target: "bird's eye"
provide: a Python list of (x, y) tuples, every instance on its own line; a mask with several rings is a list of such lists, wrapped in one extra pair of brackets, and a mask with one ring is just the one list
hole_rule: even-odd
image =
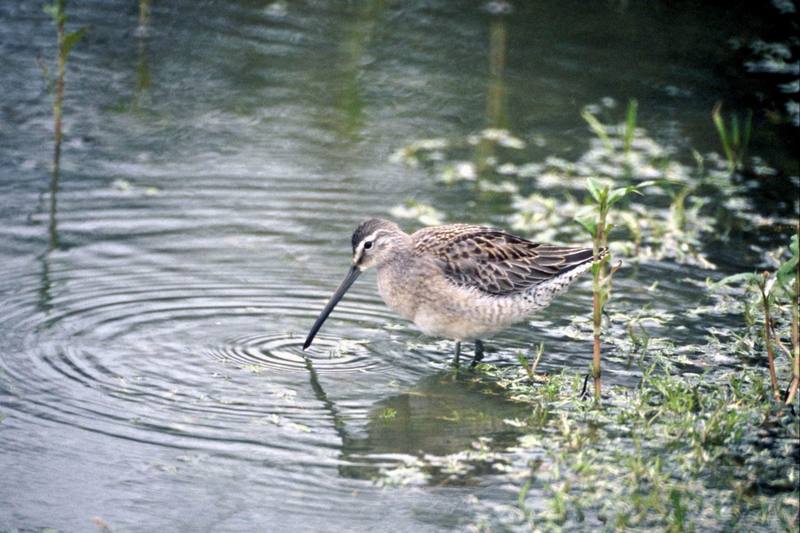
[(371, 249), (373, 245), (373, 242), (371, 241), (366, 241), (364, 244), (364, 249)]

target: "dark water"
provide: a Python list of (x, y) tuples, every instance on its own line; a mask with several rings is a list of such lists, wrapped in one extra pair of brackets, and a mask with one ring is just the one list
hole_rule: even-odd
[[(251, 529), (367, 530), (391, 524), (393, 530), (415, 531), (467, 525), (471, 515), (467, 496), (509, 499), (492, 476), (453, 486), (382, 487), (372, 480), (378, 470), (422, 453), (442, 455), (466, 449), (479, 437), (491, 437), (499, 449), (515, 440), (515, 429), (502, 420), (517, 417), (519, 409), (467, 375), (455, 376), (447, 367), (451, 344), (422, 336), (384, 307), (368, 274), (338, 307), (305, 359), (300, 349), (303, 336), (349, 263), (349, 235), (356, 223), (411, 199), (435, 205), (448, 219), (507, 225), (507, 208), (437, 185), (428, 172), (392, 163), (389, 154), (420, 137), (463, 137), (497, 121), (521, 137), (543, 136), (547, 148), (529, 147), (526, 157), (579, 156), (592, 136), (578, 112), (605, 97), (639, 100), (641, 125), (663, 143), (705, 151), (719, 149), (709, 114), (714, 101), (732, 97), (735, 80), (719, 65), (730, 59), (727, 41), (737, 31), (737, 10), (699, 7), (689, 2), (634, 5), (628, 3), (538, 2), (519, 7), (502, 23), (507, 40), (503, 112), (487, 110), (492, 17), (477, 4), (362, 2), (156, 2), (143, 29), (136, 2), (75, 2), (69, 4), (70, 27), (91, 27), (70, 57), (66, 83), (65, 140), (57, 191), (51, 196), (52, 106), (36, 57), (53, 64), (55, 30), (37, 2), (2, 2), (0, 17), (0, 264), (0, 528), (91, 530), (96, 516), (116, 530), (236, 530)], [(585, 370), (591, 357), (587, 342), (560, 334), (573, 315), (587, 312), (590, 298), (586, 279), (533, 323), (503, 334), (490, 344), (489, 361), (509, 361), (536, 340), (549, 347), (541, 368)], [(646, 287), (657, 280), (664, 291), (659, 307), (673, 313), (702, 300), (696, 286), (680, 282), (713, 274), (701, 268), (655, 261), (620, 279), (616, 301), (632, 307), (650, 301)], [(794, 160), (790, 147), (774, 140), (779, 130), (766, 123), (751, 149), (778, 167)], [(631, 384), (638, 378), (612, 357), (605, 372), (611, 382)], [(687, 320), (682, 335), (702, 334), (704, 326)], [(735, 269), (726, 251), (717, 249), (722, 271)]]

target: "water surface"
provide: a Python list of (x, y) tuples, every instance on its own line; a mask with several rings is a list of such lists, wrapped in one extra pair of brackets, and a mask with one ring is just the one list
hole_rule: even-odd
[[(708, 112), (735, 82), (718, 65), (729, 60), (728, 40), (740, 24), (736, 9), (618, 3), (536, 2), (500, 19), (478, 6), (438, 2), (155, 2), (143, 28), (136, 3), (87, 1), (69, 4), (69, 25), (91, 28), (70, 56), (66, 83), (65, 140), (58, 183), (51, 183), (51, 101), (36, 57), (49, 62), (55, 53), (55, 29), (36, 1), (0, 6), (0, 54), (6, 74), (0, 82), (0, 392), (0, 528), (88, 530), (97, 516), (116, 530), (372, 529), (390, 524), (394, 531), (416, 531), (467, 526), (472, 518), (468, 495), (502, 502), (514, 497), (497, 477), (476, 475), (455, 483), (393, 488), (372, 481), (378, 471), (419, 455), (456, 453), (484, 436), (499, 451), (513, 443), (519, 431), (502, 421), (521, 416), (519, 407), (470, 374), (450, 371), (451, 343), (425, 337), (386, 309), (376, 293), (373, 274), (358, 281), (306, 354), (301, 351), (302, 338), (348, 266), (350, 232), (361, 218), (384, 216), (409, 198), (434, 205), (450, 220), (508, 225), (508, 203), (436, 184), (429, 172), (390, 162), (391, 153), (421, 137), (462, 138), (488, 126), (505, 127), (524, 139), (543, 138), (543, 146), (530, 143), (520, 158), (579, 157), (593, 135), (579, 116), (583, 105), (638, 98), (642, 124), (659, 142), (704, 152), (718, 149)], [(562, 335), (572, 316), (589, 311), (589, 287), (586, 279), (529, 325), (519, 325), (490, 342), (489, 361), (514, 363), (516, 354), (541, 341), (548, 347), (541, 369), (585, 371), (591, 356), (587, 341)], [(655, 261), (621, 275), (616, 300), (629, 309), (652, 301), (647, 286), (660, 282), (659, 308), (674, 314), (703, 300), (696, 287), (681, 280), (717, 275), (700, 267)], [(753, 150), (788, 174), (792, 148), (764, 135), (753, 140)], [(605, 374), (611, 383), (634, 385), (639, 378), (623, 361), (610, 357)], [(739, 270), (738, 255), (718, 246), (707, 250), (723, 272)], [(506, 36), (504, 72), (490, 72), (490, 57), (500, 30)], [(706, 328), (689, 317), (675, 335), (691, 338)]]

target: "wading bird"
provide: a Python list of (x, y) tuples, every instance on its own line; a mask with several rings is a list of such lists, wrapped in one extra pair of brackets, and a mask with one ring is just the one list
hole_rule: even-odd
[[(578, 248), (536, 243), (494, 228), (464, 224), (452, 224), (425, 228), (408, 235), (395, 223), (381, 219), (370, 219), (361, 223), (352, 234), (352, 265), (348, 273), (325, 306), (307, 336), (302, 349), (307, 349), (328, 316), (360, 274), (368, 268), (376, 267), (379, 293), (386, 304), (402, 317), (412, 321), (424, 334), (452, 339), (456, 342), (454, 363), (458, 365), (462, 341), (475, 341), (475, 350), (471, 368), (484, 358), (482, 339), (526, 319), (534, 312), (547, 306), (556, 295), (563, 291), (582, 273), (589, 269), (594, 259), (592, 248)], [(601, 249), (598, 260), (606, 255), (607, 249)]]

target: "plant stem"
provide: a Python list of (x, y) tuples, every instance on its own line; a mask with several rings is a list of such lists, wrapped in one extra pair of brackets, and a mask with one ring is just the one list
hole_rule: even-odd
[(773, 394), (776, 401), (780, 401), (780, 395), (775, 368), (773, 348), (771, 338), (771, 319), (769, 299), (765, 291), (766, 282), (769, 275), (767, 272), (764, 272), (763, 277), (758, 283), (762, 298), (762, 302), (764, 314), (764, 340), (766, 347), (768, 359), (768, 366)]
[(636, 99), (631, 99), (629, 102), (626, 115), (626, 119), (624, 135), (624, 151), (627, 156), (630, 152), (635, 134), (637, 117), (638, 103)]
[[(593, 354), (592, 373), (594, 384), (595, 401), (599, 401), (601, 396), (601, 339), (602, 311), (604, 303), (604, 288), (601, 282), (605, 280), (605, 258), (593, 270)], [(598, 207), (599, 213), (599, 219), (593, 244), (593, 252), (596, 262), (600, 254), (600, 250), (606, 246), (606, 220), (608, 209), (607, 192), (602, 196)]]
[(55, 146), (53, 171), (57, 174), (59, 169), (62, 137), (62, 112), (66, 58), (67, 53), (65, 42), (65, 6), (66, 0), (58, 0), (57, 9), (57, 31), (58, 53), (58, 63), (56, 83), (56, 91), (54, 101), (54, 136)]
[(534, 375), (540, 361), (543, 353), (544, 347), (543, 343), (540, 343), (537, 353), (537, 354), (533, 363), (530, 368), (531, 376), (532, 379)]
[[(785, 402), (786, 406), (792, 403), (800, 385), (800, 260), (795, 267), (795, 277), (794, 292), (791, 303), (792, 312), (791, 341), (794, 354), (792, 368), (792, 379)], [(798, 245), (800, 245), (800, 221), (798, 221), (797, 228), (797, 233)]]

